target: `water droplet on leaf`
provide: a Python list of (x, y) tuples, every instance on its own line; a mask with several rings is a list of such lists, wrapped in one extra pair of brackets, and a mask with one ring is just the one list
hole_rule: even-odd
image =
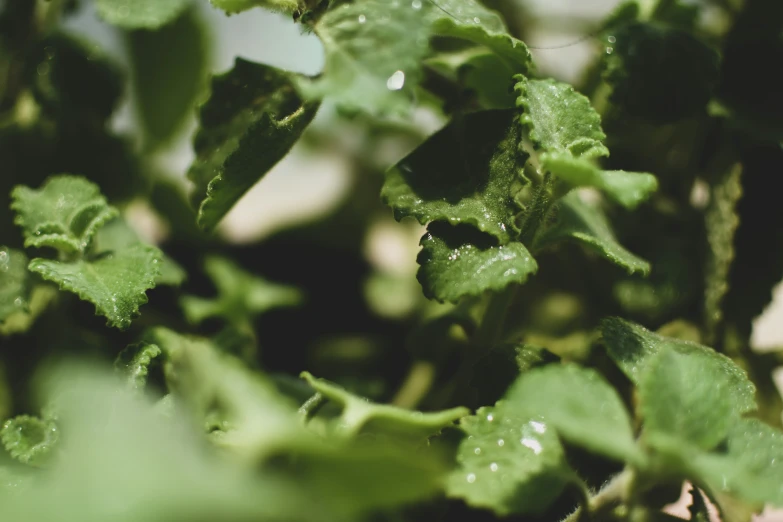
[(400, 90), (404, 86), (405, 78), (405, 74), (402, 70), (397, 70), (388, 78), (386, 86), (390, 90)]

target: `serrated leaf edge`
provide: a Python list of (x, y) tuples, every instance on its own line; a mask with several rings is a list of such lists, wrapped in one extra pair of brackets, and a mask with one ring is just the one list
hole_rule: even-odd
[[(543, 146), (532, 119), (529, 115), (530, 107), (526, 101), (530, 79), (519, 73), (512, 78), (516, 81), (513, 88), (517, 95), (516, 107), (522, 109), (522, 113), (519, 119), (523, 127), (527, 132), (529, 139), (538, 150), (545, 150), (558, 151), (558, 149), (551, 149)], [(610, 155), (603, 141), (607, 138), (602, 129), (600, 116), (594, 109), (590, 114), (591, 124), (597, 128), (603, 137), (598, 140), (591, 138), (581, 138), (570, 144), (566, 150), (575, 156), (587, 159)], [(592, 108), (589, 99), (577, 91), (570, 85), (550, 78), (536, 81), (551, 85), (581, 98)]]
[(123, 331), (130, 326), (133, 317), (138, 316), (140, 307), (148, 302), (148, 298), (146, 292), (156, 287), (156, 280), (160, 274), (160, 262), (162, 258), (160, 250), (156, 247), (150, 245), (140, 244), (130, 246), (132, 247), (137, 246), (145, 249), (153, 256), (151, 260), (157, 260), (150, 279), (147, 283), (147, 289), (133, 303), (133, 307), (130, 312), (130, 318), (124, 321), (116, 322), (109, 318), (98, 309), (98, 305), (92, 301), (89, 297), (72, 285), (55, 280), (51, 276), (51, 272), (42, 269), (37, 262), (44, 261), (52, 261), (41, 258), (33, 258), (28, 265), (28, 270), (38, 274), (44, 279), (57, 284), (60, 289), (68, 291), (78, 296), (81, 300), (89, 302), (94, 305), (96, 310), (95, 315), (106, 317), (108, 325), (116, 327)]
[[(18, 461), (26, 464), (33, 465), (36, 459), (50, 451), (59, 438), (59, 433), (54, 422), (29, 415), (20, 415), (5, 421), (0, 432), (0, 440), (8, 453)], [(46, 431), (47, 436), (44, 441), (31, 446), (28, 451), (20, 451), (15, 444), (19, 441), (19, 436), (11, 431), (19, 428), (14, 427), (20, 422), (32, 422), (39, 423)]]

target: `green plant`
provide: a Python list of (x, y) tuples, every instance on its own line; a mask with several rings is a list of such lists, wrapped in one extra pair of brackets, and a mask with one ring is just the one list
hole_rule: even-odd
[[(783, 507), (783, 402), (771, 378), (781, 352), (758, 353), (750, 344), (752, 322), (771, 300), (771, 289), (783, 275), (783, 215), (770, 178), (783, 173), (783, 4), (777, 0), (626, 0), (594, 32), (601, 51), (576, 87), (538, 74), (525, 41), (531, 23), (513, 2), (464, 0), (210, 0), (229, 14), (260, 7), (283, 13), (324, 43), (325, 70), (314, 78), (237, 58), (234, 67), (205, 83), (210, 45), (195, 0), (93, 0), (95, 10), (123, 38), (131, 75), (61, 25), (85, 0), (7, 0), (0, 5), (0, 195), (0, 293), (0, 442), (0, 513), (4, 520), (148, 521), (153, 520), (493, 520), (497, 519), (650, 521), (678, 519), (664, 510), (691, 483), (690, 520), (708, 520), (707, 498), (726, 522), (746, 521), (766, 505)], [(236, 202), (299, 142), (312, 152), (341, 153), (352, 170), (350, 195), (329, 215), (285, 230), (258, 244), (239, 248), (214, 231)], [(390, 220), (389, 206), (402, 231), (424, 225), (415, 293), (405, 266), (368, 263), (364, 243)], [(159, 160), (197, 104), (191, 202)], [(150, 245), (136, 230), (131, 210), (141, 202), (169, 231), (168, 239)], [(129, 135), (118, 135), (109, 123), (129, 82), (139, 122)], [(443, 125), (431, 134), (412, 123), (415, 111), (430, 111)], [(358, 133), (360, 146), (346, 146), (340, 135)], [(389, 143), (408, 151), (387, 162)]]

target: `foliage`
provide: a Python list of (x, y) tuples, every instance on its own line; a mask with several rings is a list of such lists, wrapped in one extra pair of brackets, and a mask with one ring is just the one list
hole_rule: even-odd
[[(719, 1), (625, 0), (604, 20), (595, 20), (595, 57), (574, 86), (537, 68), (526, 42), (535, 24), (506, 1), (459, 0), (94, 0), (91, 7), (127, 50), (126, 64), (116, 63), (67, 27), (86, 1), (8, 0), (0, 5), (0, 420), (0, 519), (30, 521), (224, 520), (228, 521), (501, 520), (508, 516), (553, 520), (650, 521), (674, 519), (663, 510), (688, 481), (692, 492), (691, 521), (706, 521), (710, 501), (725, 522), (747, 522), (766, 506), (783, 507), (783, 401), (772, 380), (781, 355), (755, 351), (751, 329), (783, 274), (780, 204), (769, 180), (782, 173), (783, 7), (771, 0)], [(315, 219), (278, 230), (268, 239), (238, 246), (222, 232), (222, 220), (294, 147), (314, 157), (340, 156), (351, 185), (337, 206)], [(206, 8), (232, 15), (256, 8), (277, 12), (323, 43), (324, 71), (311, 76), (236, 57), (229, 71), (214, 71)], [(196, 116), (192, 164), (183, 172), (168, 172), (165, 163), (190, 115)], [(121, 135), (113, 122), (126, 94), (138, 123)], [(410, 245), (405, 262), (379, 247), (395, 230)], [(442, 122), (435, 132), (418, 128), (424, 112)]]

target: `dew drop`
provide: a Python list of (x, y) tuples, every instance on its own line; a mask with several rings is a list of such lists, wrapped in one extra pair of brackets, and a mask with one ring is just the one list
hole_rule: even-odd
[(614, 47), (606, 47), (606, 54), (612, 54), (614, 49), (612, 48)]
[(476, 475), (473, 473), (471, 473), (467, 475), (466, 479), (468, 483), (474, 483), (476, 479)]
[(364, 14), (360, 14), (358, 17), (358, 23), (363, 24), (366, 22), (366, 17)]
[(23, 301), (20, 296), (14, 299), (14, 305), (17, 307), (21, 307), (23, 303)]
[(494, 420), (494, 416), (492, 414), (488, 414), (486, 418), (488, 422), (492, 422)]
[(614, 36), (608, 36), (607, 40), (608, 40), (609, 43), (615, 43), (616, 41), (616, 37)]
[(413, 0), (411, 4), (412, 8), (417, 10), (421, 9), (422, 5), (422, 4), (421, 0)]
[(496, 472), (498, 469), (498, 464), (494, 462), (490, 464), (490, 469), (492, 472)]
[(530, 424), (534, 431), (535, 431), (540, 434), (545, 432), (546, 430), (546, 426), (544, 423), (536, 421), (531, 421)]
[(474, 454), (479, 455), (481, 454), (481, 448), (477, 447), (474, 450)]
[(399, 90), (403, 87), (405, 80), (405, 73), (400, 70), (396, 70), (388, 79), (386, 85), (389, 90)]
[(505, 443), (504, 440), (505, 439), (499, 439), (497, 442), (497, 443), (499, 447), (503, 447)]
[(541, 442), (533, 438), (525, 437), (520, 440), (522, 445), (532, 450), (536, 454), (540, 454), (542, 450)]
[(481, 23), (481, 21), (479, 17), (474, 17), (473, 20), (474, 23), (479, 24)]

